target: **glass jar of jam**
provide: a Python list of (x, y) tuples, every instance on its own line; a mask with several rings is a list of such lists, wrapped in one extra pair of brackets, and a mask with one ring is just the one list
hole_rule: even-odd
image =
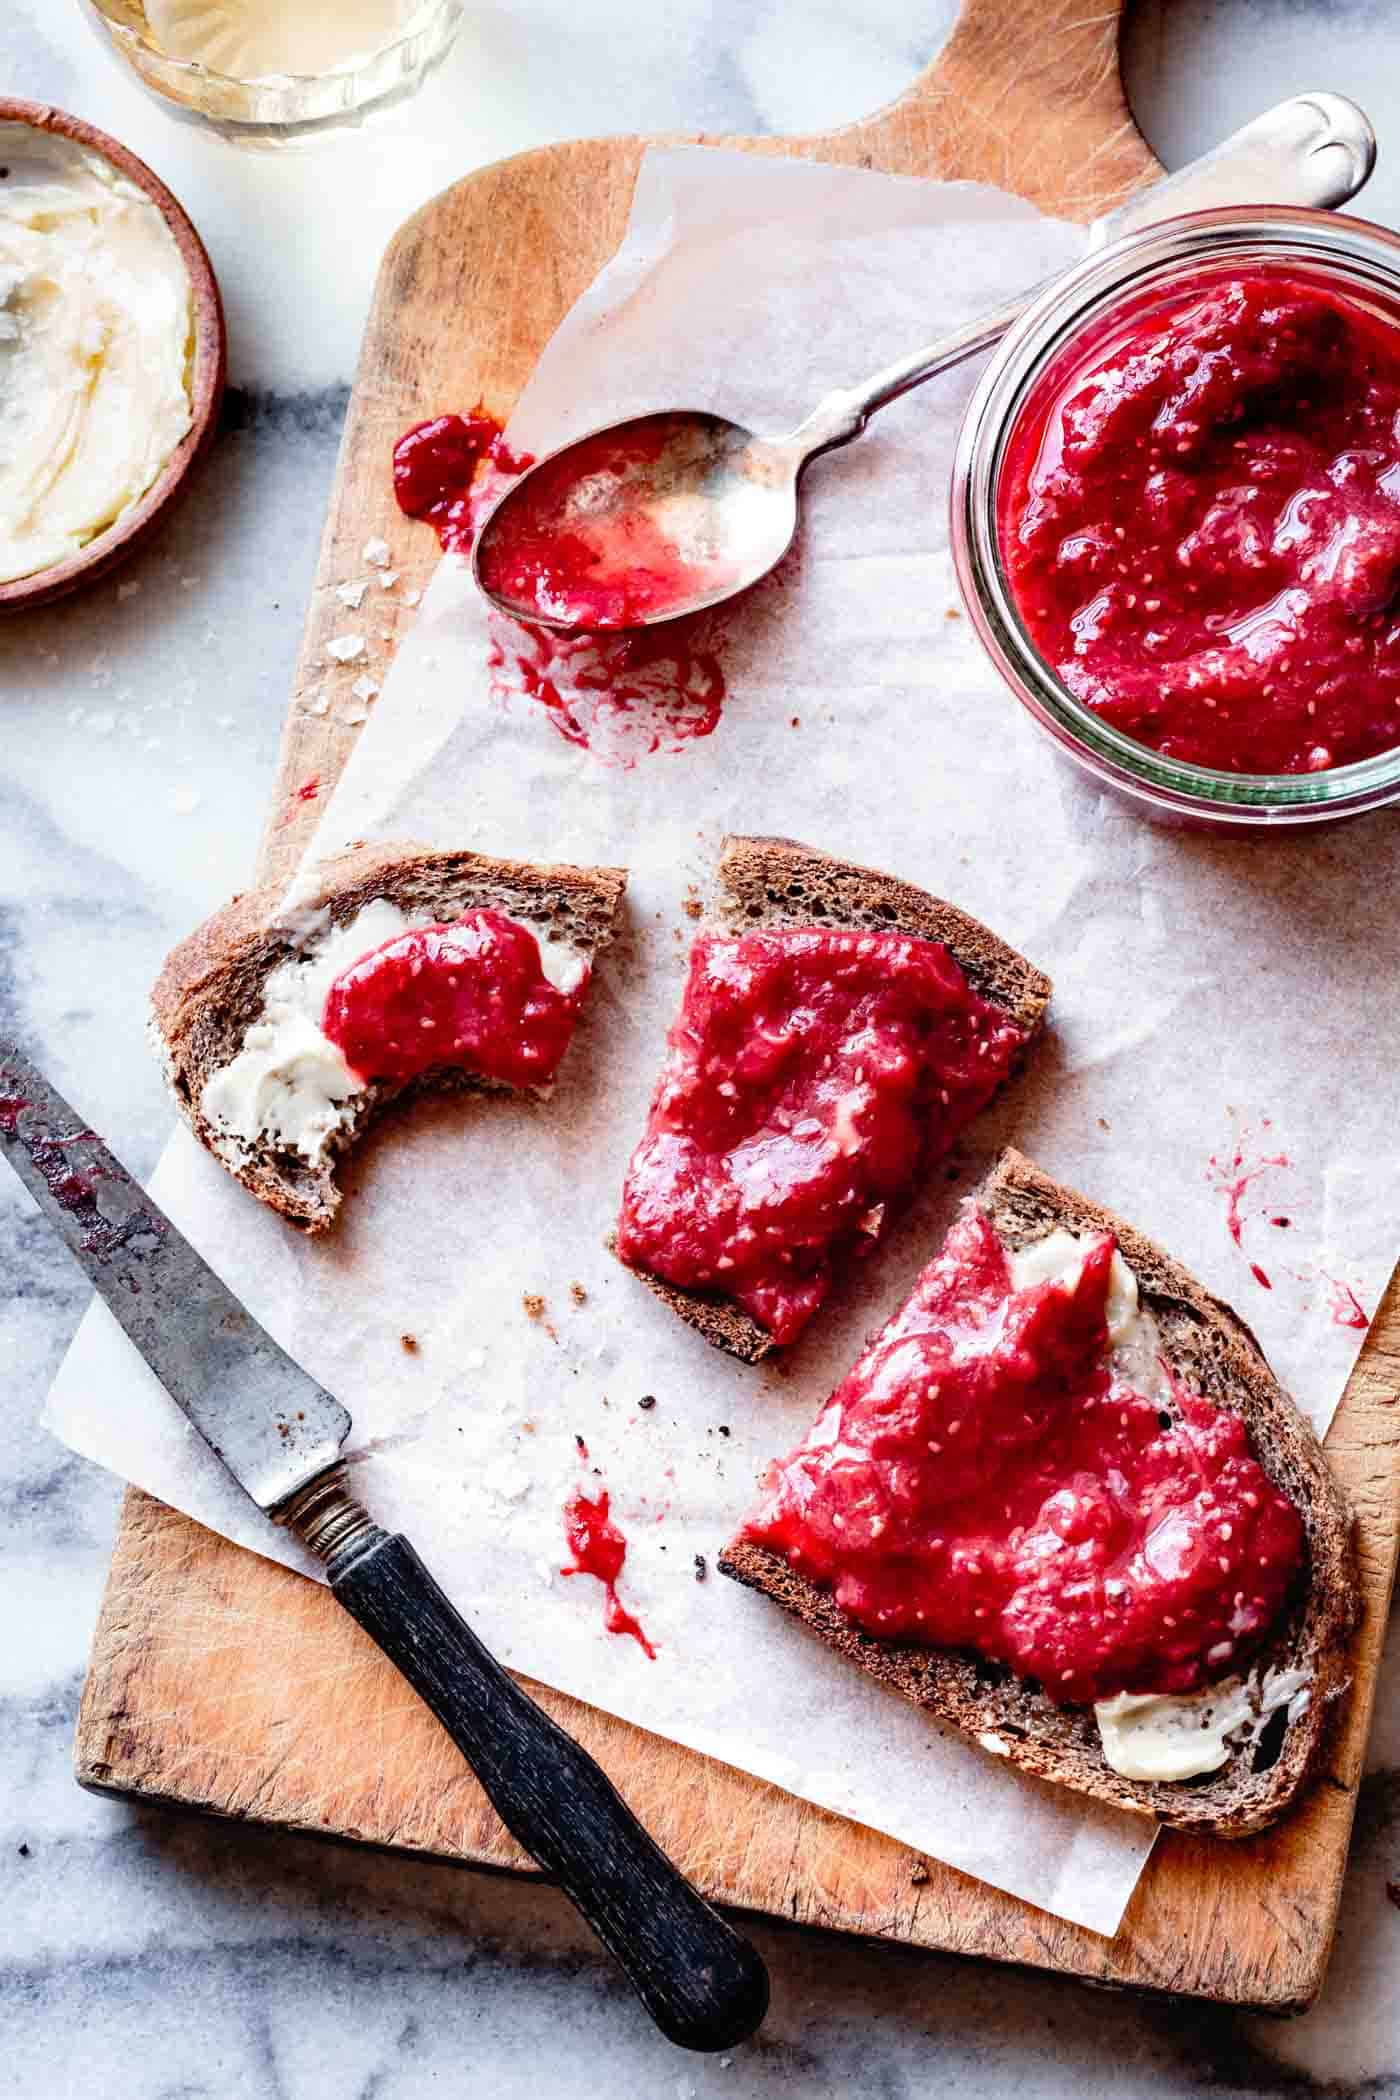
[(954, 469), (952, 535), (960, 582), (969, 611), (994, 663), (1036, 721), (1083, 768), (1157, 817), (1218, 827), (1276, 827), (1334, 820), (1400, 799), (1400, 238), (1367, 222), (1313, 210), (1262, 207), (1213, 211), (1162, 223), (1089, 257), (1038, 298), (993, 358), (966, 413)]

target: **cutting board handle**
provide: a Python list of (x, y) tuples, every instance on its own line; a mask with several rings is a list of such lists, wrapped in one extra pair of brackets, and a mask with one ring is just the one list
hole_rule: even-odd
[(466, 1757), (499, 1815), (516, 1838), (560, 1885), (622, 1967), (660, 2030), (681, 2047), (705, 2052), (731, 2048), (755, 2031), (768, 2008), (768, 1975), (755, 1949), (700, 1897), (633, 1815), (596, 1762), (525, 1693), (473, 1634), (405, 1538), (371, 1527), (327, 1565), (331, 1590), (424, 1699)]
[(1042, 0), (1033, 9), (1023, 0), (964, 0), (948, 41), (920, 76), (891, 104), (852, 125), (786, 146), (824, 160), (858, 160), (892, 173), (991, 180), (1063, 216), (1088, 219), (1162, 171), (1136, 126), (1123, 91), (1119, 62), (1119, 41), (1124, 0), (1107, 0), (1099, 8), (1085, 8), (1081, 0)]

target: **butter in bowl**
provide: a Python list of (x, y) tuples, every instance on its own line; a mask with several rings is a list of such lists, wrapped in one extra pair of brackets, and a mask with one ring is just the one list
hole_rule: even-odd
[(97, 576), (126, 554), (178, 490), (214, 428), (225, 374), (225, 334), (217, 286), (205, 250), (178, 203), (144, 164), (85, 122), (40, 105), (0, 100), (0, 609), (39, 604)]

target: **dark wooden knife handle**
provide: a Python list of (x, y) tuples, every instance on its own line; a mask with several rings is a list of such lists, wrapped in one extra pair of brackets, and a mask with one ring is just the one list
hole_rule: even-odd
[(677, 2045), (702, 2052), (731, 2047), (757, 2030), (768, 2006), (768, 1975), (755, 1949), (702, 1899), (639, 1823), (596, 1762), (521, 1689), (475, 1636), (405, 1538), (372, 1528), (369, 1537), (328, 1562), (331, 1590), (414, 1687), (460, 1748), (504, 1823), (527, 1851), (558, 1882), (624, 1970), (659, 2028)]

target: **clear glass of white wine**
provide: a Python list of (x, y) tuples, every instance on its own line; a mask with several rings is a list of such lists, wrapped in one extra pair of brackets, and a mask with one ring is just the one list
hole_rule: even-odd
[(99, 33), (165, 106), (239, 144), (278, 147), (337, 133), (391, 107), (412, 93), (450, 48), (465, 10), (465, 0), (78, 0)]

